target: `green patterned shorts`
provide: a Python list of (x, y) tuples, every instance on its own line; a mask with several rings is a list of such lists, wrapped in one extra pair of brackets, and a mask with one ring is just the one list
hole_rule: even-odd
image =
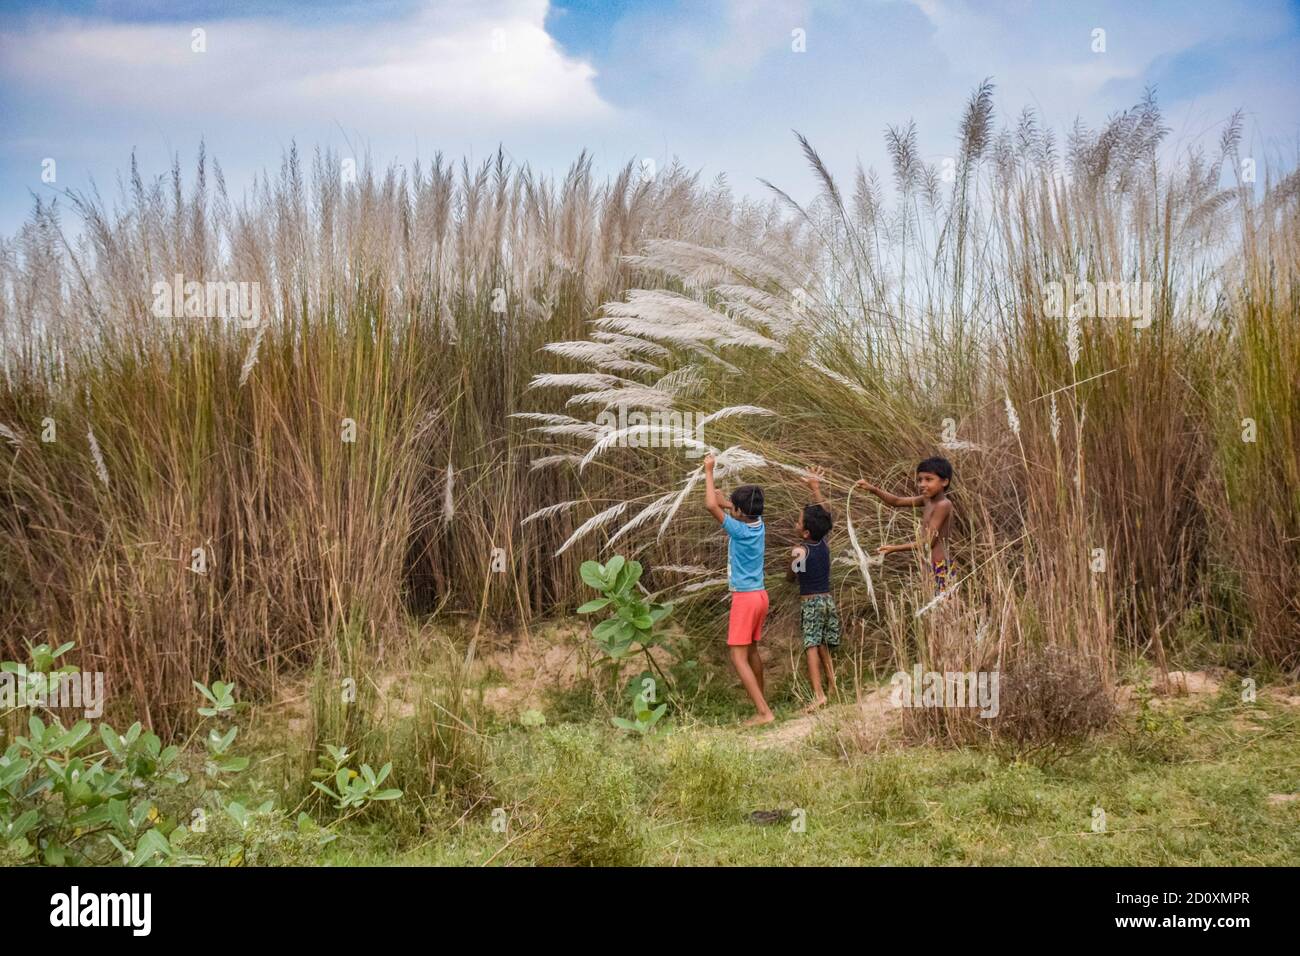
[(820, 595), (801, 600), (801, 627), (804, 649), (820, 646), (839, 647), (841, 632), (841, 627), (837, 609), (833, 598), (829, 595)]

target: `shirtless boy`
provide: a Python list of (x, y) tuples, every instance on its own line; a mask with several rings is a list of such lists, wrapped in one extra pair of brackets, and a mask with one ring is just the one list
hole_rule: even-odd
[(952, 518), (952, 504), (946, 494), (952, 475), (952, 466), (946, 458), (930, 457), (921, 462), (916, 469), (917, 496), (898, 497), (861, 478), (858, 482), (858, 486), (874, 494), (886, 504), (898, 508), (922, 508), (922, 532), (918, 540), (905, 544), (883, 545), (876, 552), (883, 556), (896, 552), (928, 551), (931, 568), (937, 588), (942, 593), (951, 581), (954, 571), (948, 548), (948, 539)]

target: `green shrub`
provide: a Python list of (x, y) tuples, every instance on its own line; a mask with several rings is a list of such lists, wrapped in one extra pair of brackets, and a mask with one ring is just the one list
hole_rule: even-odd
[(645, 849), (632, 761), (606, 752), (605, 742), (598, 735), (569, 725), (530, 734), (528, 752), (512, 751), (505, 759), (500, 771), (505, 782), (502, 789), (514, 806), (514, 822), (520, 833), (512, 838), (512, 859), (537, 865), (602, 866), (638, 865), (643, 861)]
[(1043, 778), (1042, 772), (1033, 766), (1022, 764), (1013, 764), (999, 770), (984, 785), (979, 799), (983, 809), (997, 820), (1008, 823), (1027, 821), (1041, 814), (1044, 808), (1044, 801), (1039, 791)]
[(870, 815), (881, 819), (898, 820), (915, 818), (925, 812), (925, 806), (916, 793), (918, 780), (907, 757), (897, 754), (888, 754), (866, 760), (861, 766), (859, 792), (856, 803), (864, 808)]
[(234, 802), (204, 810), (201, 816), (196, 814), (188, 824), (175, 830), (171, 842), (176, 850), (206, 865), (217, 866), (307, 866), (315, 863), (324, 844), (332, 840), (333, 834), (318, 827), (304, 813), (294, 824), (285, 811), (275, 809), (269, 802), (252, 809)]
[(698, 737), (679, 734), (669, 737), (665, 743), (664, 759), (666, 770), (655, 803), (688, 820), (722, 821), (739, 818), (745, 803), (746, 790), (750, 783), (759, 777), (753, 755), (731, 741), (712, 737)]
[[(234, 684), (193, 682), (201, 697), (195, 734), (181, 745), (164, 746), (160, 738), (137, 722), (121, 734), (105, 721), (79, 720), (67, 728), (52, 706), (61, 700), (46, 693), (50, 674), (74, 677), (78, 670), (70, 665), (53, 666), (73, 645), (69, 642), (53, 652), (46, 644), (30, 648), (31, 666), (8, 660), (0, 663), (8, 687), (17, 681), (23, 692), (12, 701), (0, 699), (0, 727), (13, 726), (20, 710), (29, 710), (24, 733), (17, 733), (0, 758), (0, 863), (91, 866), (125, 863), (133, 866), (297, 862), (335, 837), (333, 831), (319, 829), (307, 814), (299, 814), (295, 825), (268, 800), (252, 810), (228, 795), (234, 781), (249, 766), (249, 759), (232, 750), (240, 729), (232, 720), (237, 709)], [(401, 793), (379, 789), (379, 777), (363, 765), (360, 785), (348, 784), (346, 804), (358, 813), (372, 800), (395, 800)], [(344, 764), (346, 753), (338, 750), (331, 766), (339, 782), (359, 776)], [(189, 745), (201, 734), (205, 753), (192, 752)]]

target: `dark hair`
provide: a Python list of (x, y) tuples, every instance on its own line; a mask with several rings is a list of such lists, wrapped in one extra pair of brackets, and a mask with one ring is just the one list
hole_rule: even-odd
[(743, 485), (733, 490), (730, 496), (731, 503), (746, 516), (753, 517), (758, 517), (762, 515), (764, 510), (764, 494), (762, 488), (756, 485)]
[(821, 504), (808, 504), (803, 508), (802, 521), (804, 529), (809, 532), (812, 541), (821, 541), (830, 531), (834, 522), (831, 515)]
[(951, 481), (953, 471), (951, 463), (945, 458), (936, 456), (925, 459), (917, 466), (916, 473), (924, 472), (933, 474), (944, 480)]

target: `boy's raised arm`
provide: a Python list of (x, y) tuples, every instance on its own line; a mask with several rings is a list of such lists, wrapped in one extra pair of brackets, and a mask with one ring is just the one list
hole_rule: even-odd
[(925, 500), (923, 496), (914, 496), (900, 497), (887, 492), (863, 478), (858, 480), (857, 486), (879, 497), (884, 503), (893, 507), (918, 507), (923, 506)]
[(824, 499), (821, 493), (820, 484), (824, 476), (824, 471), (817, 467), (810, 467), (805, 475), (801, 478), (802, 482), (808, 486), (813, 503), (821, 505), (830, 513), (830, 505)]
[(714, 482), (714, 473), (715, 459), (712, 454), (705, 457), (703, 465), (705, 478), (705, 504), (707, 509), (720, 524), (725, 521), (726, 514), (719, 502)]

